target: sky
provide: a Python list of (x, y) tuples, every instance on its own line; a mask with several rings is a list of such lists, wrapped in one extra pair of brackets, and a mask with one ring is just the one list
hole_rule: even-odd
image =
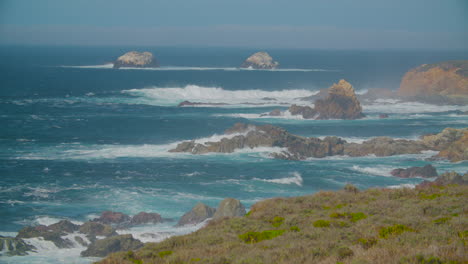
[(330, 49), (440, 49), (449, 50), (468, 49), (468, 0), (131, 0), (0, 0), (0, 45), (85, 45), (178, 46), (291, 48)]

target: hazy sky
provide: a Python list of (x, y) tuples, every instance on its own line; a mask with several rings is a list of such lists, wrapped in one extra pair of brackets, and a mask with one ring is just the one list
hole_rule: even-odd
[(220, 46), (260, 47), (271, 48), (392, 49), (468, 49), (468, 0), (138, 0), (0, 0), (0, 44), (18, 44), (95, 45)]

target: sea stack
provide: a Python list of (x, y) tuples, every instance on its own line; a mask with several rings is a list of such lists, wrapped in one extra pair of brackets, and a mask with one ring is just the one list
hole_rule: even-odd
[(279, 62), (273, 61), (273, 58), (266, 52), (258, 52), (254, 54), (253, 54), (242, 63), (241, 68), (265, 69), (275, 69), (279, 66)]
[(421, 98), (434, 97), (463, 98), (468, 99), (468, 60), (462, 60), (458, 61), (449, 61), (432, 64), (424, 64), (409, 71), (403, 77), (398, 91), (398, 95), (404, 97)]
[(132, 51), (126, 53), (118, 58), (114, 63), (114, 64), (113, 68), (128, 67), (135, 67), (139, 68), (152, 67), (159, 67), (157, 60), (156, 60), (151, 52), (142, 52)]

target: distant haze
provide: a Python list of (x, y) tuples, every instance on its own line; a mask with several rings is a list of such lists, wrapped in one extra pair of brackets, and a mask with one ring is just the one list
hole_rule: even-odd
[(468, 49), (468, 1), (464, 0), (319, 0), (203, 0), (191, 1), (173, 0), (137, 1), (115, 0), (86, 0), (74, 1), (52, 0), (1, 0), (0, 5), (0, 45), (124, 45), (183, 46), (225, 46), (271, 48), (362, 49)]

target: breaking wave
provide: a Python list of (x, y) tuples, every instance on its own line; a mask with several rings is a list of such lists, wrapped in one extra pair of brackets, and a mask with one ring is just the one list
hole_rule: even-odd
[(286, 184), (291, 185), (289, 184), (294, 184), (301, 187), (303, 186), (303, 179), (300, 173), (298, 172), (292, 172), (290, 177), (281, 178), (277, 179), (264, 179), (254, 178), (254, 180), (262, 181), (267, 182), (281, 184)]
[[(238, 68), (236, 67), (208, 67), (186, 66), (164, 66), (160, 67), (149, 67), (145, 68), (131, 67), (122, 67), (117, 70), (133, 70), (156, 71), (261, 71), (284, 72), (336, 72), (339, 70), (319, 69), (313, 69), (291, 68), (267, 69)], [(113, 63), (107, 63), (109, 64), (95, 65), (63, 65), (59, 67), (66, 68), (70, 68), (93, 69), (113, 69)]]

